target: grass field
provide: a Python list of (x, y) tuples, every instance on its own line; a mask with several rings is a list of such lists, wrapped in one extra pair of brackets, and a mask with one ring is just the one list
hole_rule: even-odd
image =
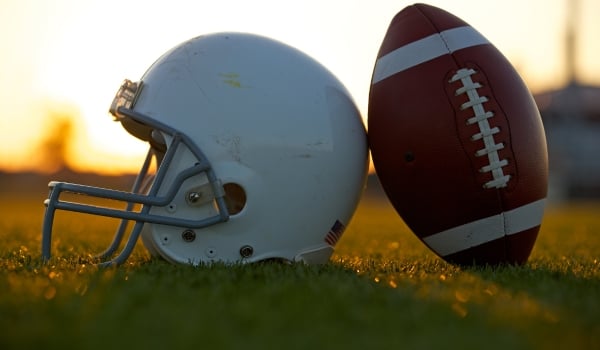
[(315, 267), (269, 263), (244, 266), (217, 266), (204, 267), (176, 266), (148, 258), (140, 245), (126, 265), (115, 269), (99, 270), (85, 261), (86, 254), (100, 251), (111, 238), (114, 222), (78, 215), (60, 215), (55, 230), (59, 248), (49, 266), (40, 265), (40, 231), (43, 209), (40, 198), (17, 200), (13, 197), (0, 200), (0, 349), (51, 348), (84, 349), (127, 348), (178, 348), (359, 349), (440, 348), (449, 349), (600, 349), (600, 204), (584, 204), (555, 206), (548, 209), (539, 239), (528, 264), (518, 267), (460, 269), (444, 262), (428, 251), (408, 230), (387, 203), (366, 201), (362, 203), (330, 263)]

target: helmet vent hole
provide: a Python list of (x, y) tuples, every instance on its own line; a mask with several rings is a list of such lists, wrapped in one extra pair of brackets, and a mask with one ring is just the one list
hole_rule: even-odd
[(243, 188), (239, 185), (235, 183), (227, 183), (223, 185), (225, 193), (225, 200), (228, 211), (230, 215), (235, 215), (242, 211), (245, 206), (246, 202), (246, 194)]

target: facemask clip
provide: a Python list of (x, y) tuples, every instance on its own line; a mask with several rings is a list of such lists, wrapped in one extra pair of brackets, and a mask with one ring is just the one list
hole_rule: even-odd
[(138, 92), (141, 91), (141, 83), (133, 82), (127, 79), (125, 79), (112, 102), (109, 111), (115, 118), (117, 120), (124, 118), (124, 117), (120, 115), (118, 111), (119, 107), (123, 107), (128, 109), (132, 109), (134, 105), (137, 98)]

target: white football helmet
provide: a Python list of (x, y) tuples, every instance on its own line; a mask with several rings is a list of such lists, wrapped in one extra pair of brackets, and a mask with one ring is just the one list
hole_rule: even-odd
[[(356, 207), (364, 186), (368, 162), (366, 133), (359, 113), (348, 91), (327, 69), (300, 51), (276, 41), (255, 35), (238, 33), (219, 33), (191, 39), (173, 48), (156, 61), (137, 83), (125, 80), (109, 110), (129, 133), (150, 143), (149, 153), (131, 192), (126, 192), (62, 182), (51, 182), (43, 228), (42, 258), (50, 259), (52, 228), (56, 209), (120, 218), (121, 222), (111, 246), (100, 256), (106, 265), (121, 264), (128, 258), (140, 236), (150, 252), (174, 263), (251, 262), (269, 259), (322, 263), (328, 261)], [(65, 192), (117, 200), (127, 205), (124, 210), (61, 200), (60, 195)], [(111, 260), (120, 245), (129, 221), (135, 222), (123, 250)], [(153, 161), (157, 164), (155, 172), (149, 170)]]

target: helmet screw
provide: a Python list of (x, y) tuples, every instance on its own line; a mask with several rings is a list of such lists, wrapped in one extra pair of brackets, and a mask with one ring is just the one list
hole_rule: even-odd
[(252, 247), (248, 245), (245, 245), (241, 247), (239, 252), (242, 258), (246, 258), (250, 257), (253, 253), (253, 249)]
[(189, 192), (187, 195), (187, 199), (189, 203), (194, 203), (198, 202), (201, 198), (202, 197), (201, 193), (197, 192)]
[(196, 233), (192, 230), (188, 229), (182, 232), (182, 239), (186, 242), (192, 242), (194, 241), (196, 237)]

